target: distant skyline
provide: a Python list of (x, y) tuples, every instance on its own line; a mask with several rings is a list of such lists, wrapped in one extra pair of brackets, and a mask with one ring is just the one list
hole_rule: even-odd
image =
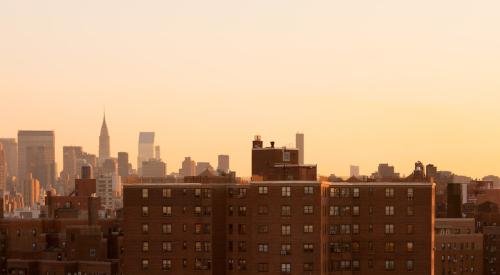
[(62, 146), (79, 145), (88, 153), (98, 154), (99, 135), (104, 107), (111, 143), (111, 156), (116, 157), (119, 151), (129, 152), (129, 160), (136, 168), (138, 132), (155, 131), (155, 145), (160, 145), (169, 173), (179, 169), (186, 155), (197, 161), (209, 161), (215, 168), (218, 154), (230, 154), (231, 166), (241, 176), (250, 176), (251, 142), (255, 134), (260, 134), (267, 145), (273, 139), (278, 146), (295, 145), (295, 133), (302, 132), (305, 136), (305, 163), (318, 163), (318, 174), (348, 176), (350, 164), (360, 165), (360, 174), (374, 173), (379, 163), (388, 163), (395, 166), (397, 172), (408, 175), (416, 160), (437, 165), (439, 169), (475, 177), (500, 173), (500, 32), (499, 1), (488, 0), (477, 2), (458, 0), (404, 2), (395, 0), (373, 1), (258, 1), (242, 2), (228, 1), (170, 2), (102, 1), (91, 0), (82, 2), (54, 1), (4, 1), (0, 3), (0, 95), (1, 117), (0, 138), (17, 137), (17, 130), (55, 130), (57, 170), (62, 170)]

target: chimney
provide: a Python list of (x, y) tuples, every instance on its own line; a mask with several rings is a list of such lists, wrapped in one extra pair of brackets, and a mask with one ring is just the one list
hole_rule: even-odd
[(261, 139), (260, 135), (256, 135), (254, 138), (253, 143), (253, 148), (261, 148), (263, 147), (263, 143)]
[(274, 148), (275, 143), (276, 142), (272, 141), (269, 143), (271, 144), (271, 148)]
[(97, 225), (98, 213), (98, 208), (100, 203), (99, 198), (98, 198), (94, 196), (90, 196), (89, 198), (88, 196), (88, 225), (90, 226)]
[(93, 178), (92, 171), (92, 167), (89, 165), (83, 165), (81, 169), (81, 178), (84, 179), (89, 179)]

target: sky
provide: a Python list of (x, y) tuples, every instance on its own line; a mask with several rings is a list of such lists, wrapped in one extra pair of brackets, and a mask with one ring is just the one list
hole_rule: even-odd
[(98, 153), (98, 137), (104, 109), (111, 138), (111, 152), (127, 151), (135, 168), (139, 131), (154, 131), (169, 173), (177, 171), (184, 157), (190, 156), (197, 161), (210, 161), (215, 167), (218, 154), (230, 154), (232, 169), (242, 176), (250, 176), (251, 142), (255, 134), (260, 134), (265, 142), (276, 141), (277, 145), (293, 146), (296, 131), (305, 133), (305, 159), (307, 163), (317, 163), (320, 175), (348, 175), (350, 164), (360, 165), (362, 174), (369, 174), (376, 170), (378, 163), (391, 163), (401, 174), (410, 174), (415, 160), (436, 164), (439, 169), (476, 177), (500, 173), (500, 15), (500, 1), (432, 0), (411, 1), (389, 0), (318, 1), (268, 0), (157, 1), (97, 0), (75, 1), (23, 1), (7, 0), (0, 3), (0, 137), (15, 137), (19, 129), (56, 130), (56, 159), (62, 169), (62, 145), (81, 145), (87, 152)]

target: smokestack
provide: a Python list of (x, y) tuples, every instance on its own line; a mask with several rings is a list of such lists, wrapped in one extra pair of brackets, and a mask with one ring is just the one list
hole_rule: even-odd
[(273, 141), (271, 141), (270, 144), (271, 144), (271, 148), (275, 148), (274, 147), (275, 142)]
[(261, 148), (263, 147), (263, 143), (261, 139), (260, 135), (255, 135), (253, 142), (253, 148)]

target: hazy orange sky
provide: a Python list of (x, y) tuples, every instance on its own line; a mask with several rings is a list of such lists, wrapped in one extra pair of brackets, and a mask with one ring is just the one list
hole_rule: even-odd
[(294, 1), (290, 0), (220, 1), (8, 1), (0, 1), (0, 137), (16, 137), (18, 129), (52, 129), (56, 131), (57, 160), (62, 169), (62, 145), (82, 145), (86, 151), (97, 153), (99, 132), (104, 106), (107, 114), (113, 156), (119, 151), (128, 151), (135, 168), (139, 130), (154, 131), (170, 172), (177, 170), (184, 156), (191, 156), (197, 161), (210, 161), (215, 166), (217, 153), (226, 153), (231, 155), (231, 167), (243, 176), (249, 176), (251, 140), (254, 134), (261, 134), (266, 142), (274, 140), (280, 145), (292, 145), (297, 130), (306, 134), (306, 162), (317, 163), (320, 174), (348, 175), (349, 164), (359, 164), (364, 175), (373, 172), (379, 162), (390, 162), (401, 173), (408, 174), (415, 160), (435, 163), (441, 169), (477, 177), (500, 173), (500, 1), (425, 0), (417, 1), (386, 0), (374, 1)]

